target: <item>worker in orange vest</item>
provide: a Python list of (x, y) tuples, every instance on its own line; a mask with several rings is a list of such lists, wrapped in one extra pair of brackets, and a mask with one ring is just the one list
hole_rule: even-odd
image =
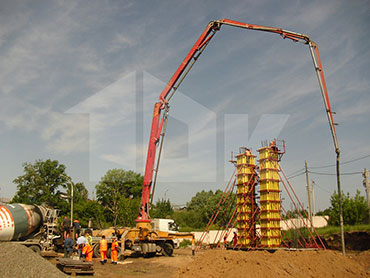
[(112, 239), (111, 252), (111, 263), (113, 264), (117, 264), (118, 254), (119, 245), (115, 236), (114, 235)]
[(236, 232), (234, 232), (233, 239), (233, 249), (235, 249), (237, 245), (238, 241), (238, 236)]
[(108, 247), (107, 240), (106, 240), (104, 235), (103, 235), (101, 240), (100, 241), (100, 248), (101, 260), (101, 264), (105, 264), (107, 261), (107, 251)]
[(84, 257), (85, 255), (85, 261), (88, 262), (92, 262), (93, 254), (93, 249), (91, 245), (89, 244), (83, 244), (82, 253)]

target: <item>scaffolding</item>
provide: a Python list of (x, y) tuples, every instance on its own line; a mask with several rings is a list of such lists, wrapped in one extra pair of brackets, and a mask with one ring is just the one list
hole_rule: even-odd
[[(268, 250), (280, 248), (291, 250), (297, 250), (297, 248), (316, 250), (325, 248), (324, 244), (311, 222), (306, 211), (285, 174), (279, 163), (285, 151), (285, 142), (275, 140), (269, 143), (265, 141), (259, 150), (258, 165), (256, 165), (256, 156), (252, 154), (251, 150), (245, 147), (240, 148), (235, 161), (232, 153), (231, 161), (235, 168), (216, 208), (200, 238), (198, 238), (196, 251), (203, 246), (203, 241), (210, 235), (210, 228), (214, 225), (220, 227), (209, 242), (208, 247), (213, 248), (223, 248), (246, 251), (260, 249)], [(300, 224), (289, 217), (289, 213), (281, 203), (281, 189), (283, 189), (287, 199), (295, 209)], [(222, 218), (221, 222), (215, 221)], [(313, 231), (309, 228), (313, 226)], [(260, 188), (257, 190), (258, 183)], [(287, 231), (286, 227), (290, 227)]]

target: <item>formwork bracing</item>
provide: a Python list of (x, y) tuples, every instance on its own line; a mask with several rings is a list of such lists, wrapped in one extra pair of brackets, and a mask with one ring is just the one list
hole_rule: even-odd
[[(274, 140), (269, 143), (265, 142), (258, 151), (258, 166), (256, 162), (256, 157), (251, 150), (245, 147), (240, 148), (235, 160), (230, 161), (235, 165), (235, 169), (213, 214), (206, 228), (197, 242), (197, 251), (202, 245), (206, 238), (210, 238), (208, 231), (216, 224), (216, 219), (223, 219), (220, 229), (213, 233), (213, 238), (208, 241), (206, 245), (212, 248), (225, 248), (237, 250), (269, 249), (284, 248), (306, 248), (325, 249), (324, 244), (310, 221), (308, 215), (279, 163), (285, 151), (285, 141), (278, 142)], [(298, 219), (290, 219), (290, 215), (281, 203), (281, 191), (285, 194), (290, 204), (295, 210), (294, 214), (298, 215)]]

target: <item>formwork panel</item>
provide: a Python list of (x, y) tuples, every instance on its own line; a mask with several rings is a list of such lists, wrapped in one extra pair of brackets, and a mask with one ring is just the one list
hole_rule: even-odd
[(260, 225), (261, 229), (266, 228), (279, 228), (280, 230), (280, 220), (265, 220), (261, 219), (261, 221)]
[(250, 174), (239, 174), (241, 175), (237, 175), (237, 182), (238, 186), (240, 184), (248, 184), (252, 185), (254, 181), (254, 175)]
[(243, 153), (236, 155), (237, 161), (237, 217), (238, 239), (238, 244), (248, 248), (251, 244), (253, 236), (255, 232), (255, 224), (254, 215), (251, 208), (254, 208), (255, 200), (252, 198), (255, 198), (256, 167), (255, 162), (255, 156), (251, 154), (250, 150), (245, 148)]
[(261, 192), (260, 196), (260, 200), (263, 201), (280, 201), (280, 193), (278, 192)]
[(243, 166), (237, 166), (238, 173), (238, 177), (240, 175), (246, 174), (250, 175), (254, 174), (255, 170), (254, 168), (245, 166), (246, 165), (241, 165)]
[(269, 190), (278, 190), (280, 189), (279, 182), (277, 181), (266, 180), (264, 181), (260, 181), (260, 191)]
[(279, 181), (279, 175), (278, 171), (274, 169), (270, 170), (271, 169), (261, 169), (260, 172), (260, 181), (267, 180), (275, 180)]
[(250, 206), (238, 206), (237, 208), (237, 212), (241, 214), (246, 213), (250, 214), (252, 211), (252, 207)]
[(269, 237), (274, 238), (281, 237), (281, 233), (280, 229), (269, 229), (267, 230), (263, 230), (263, 234), (265, 237)]
[(247, 155), (244, 153), (236, 155), (237, 161), (237, 165), (246, 165), (244, 164), (251, 165), (255, 165), (255, 156), (253, 155)]
[(260, 217), (262, 221), (263, 218), (264, 219), (276, 219), (280, 220), (281, 217), (280, 210), (278, 211), (261, 211)]
[(263, 246), (270, 247), (279, 247), (281, 243), (281, 238), (273, 238), (269, 237), (265, 237), (261, 239), (261, 243)]
[(266, 159), (264, 160), (260, 160), (259, 163), (260, 169), (270, 169), (274, 170), (279, 169), (279, 166), (277, 161), (275, 161)]
[(274, 211), (279, 210), (280, 212), (281, 206), (280, 202), (274, 202), (276, 203), (268, 202), (262, 202), (261, 205), (261, 211), (272, 210)]

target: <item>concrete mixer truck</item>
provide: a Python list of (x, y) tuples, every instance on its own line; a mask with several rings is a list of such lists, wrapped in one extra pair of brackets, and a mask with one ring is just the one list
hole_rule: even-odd
[(29, 205), (17, 203), (13, 204), (0, 205), (0, 241), (12, 241), (16, 243), (25, 245), (37, 253), (52, 251), (56, 251), (57, 248), (63, 244), (62, 238), (58, 231), (56, 222), (55, 221), (58, 215), (58, 210), (43, 206)]

